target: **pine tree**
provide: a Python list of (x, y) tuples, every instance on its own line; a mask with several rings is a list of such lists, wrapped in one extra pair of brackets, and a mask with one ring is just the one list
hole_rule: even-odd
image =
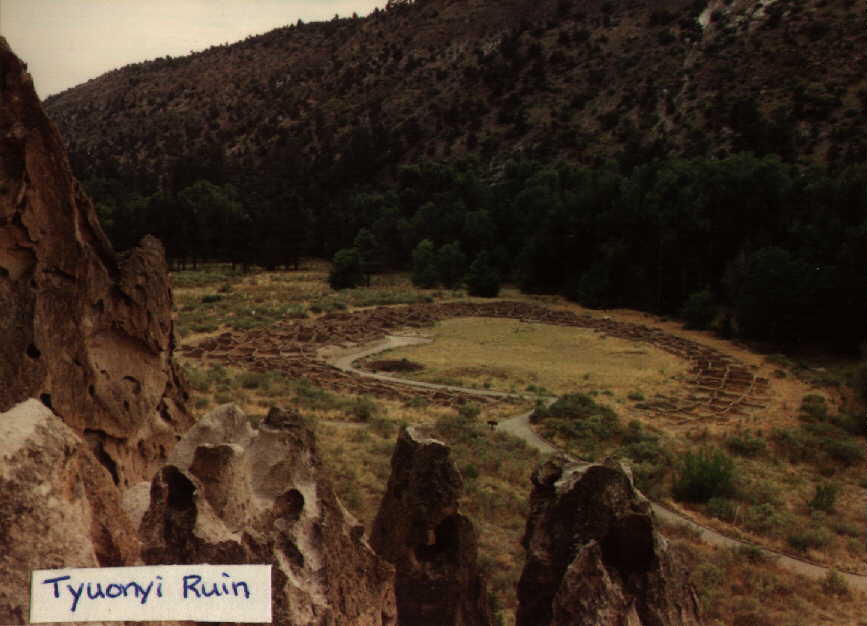
[(466, 277), (467, 290), (470, 295), (484, 297), (495, 297), (499, 294), (501, 278), (493, 263), (489, 252), (483, 250), (473, 262), (470, 267)]
[(411, 280), (416, 287), (423, 288), (432, 288), (436, 286), (437, 282), (437, 277), (436, 256), (433, 242), (426, 238), (420, 242), (413, 251), (413, 264)]
[(459, 242), (454, 242), (441, 247), (437, 254), (436, 263), (437, 274), (439, 279), (443, 286), (449, 289), (454, 289), (460, 286), (466, 272), (467, 266), (467, 261), (466, 256), (461, 249)]
[(361, 268), (361, 258), (356, 248), (340, 249), (333, 257), (333, 266), (328, 278), (330, 287), (337, 290), (356, 287), (360, 285), (364, 282), (364, 275)]

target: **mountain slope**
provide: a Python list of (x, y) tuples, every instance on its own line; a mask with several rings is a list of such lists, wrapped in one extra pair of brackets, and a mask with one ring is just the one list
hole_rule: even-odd
[(234, 44), (175, 59), (166, 58), (121, 68), (46, 100), (47, 108), (69, 143), (79, 174), (87, 178), (108, 172), (136, 177), (141, 186), (152, 189), (161, 175), (188, 176), (191, 163), (205, 169), (279, 167), (289, 177), (308, 180), (311, 174), (333, 186), (389, 176), (396, 164), (477, 155), (483, 163), (498, 163), (517, 155), (591, 163), (616, 158), (629, 165), (660, 156), (687, 155), (719, 156), (741, 150), (779, 154), (785, 159), (832, 165), (864, 163), (865, 153), (860, 111), (867, 102), (860, 17), (865, 1), (800, 0), (796, 2), (740, 0), (597, 1), (541, 0), (429, 0), (401, 4), (368, 17), (286, 27)]

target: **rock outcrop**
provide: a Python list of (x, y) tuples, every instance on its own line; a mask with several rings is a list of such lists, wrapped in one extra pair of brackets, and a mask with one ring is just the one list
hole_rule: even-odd
[(472, 522), (458, 511), (458, 503), (463, 487), (462, 478), (451, 461), (449, 448), (438, 440), (422, 438), (414, 428), (406, 427), (400, 433), (391, 461), (391, 473), (385, 495), (371, 532), (371, 543), (378, 554), (395, 565), (396, 571), (395, 585), (399, 623), (404, 626), (488, 625), (492, 623), (485, 582), (477, 567), (477, 536)]
[(73, 177), (60, 136), (45, 115), (23, 63), (10, 50), (5, 40), (0, 39), (0, 312), (0, 412), (30, 398), (39, 398), (75, 432), (84, 438), (120, 487), (152, 476), (178, 437), (191, 424), (172, 358), (173, 339), (170, 292), (162, 245), (150, 236), (128, 254), (116, 255), (99, 225), (93, 206)]
[(224, 405), (204, 417), (181, 440), (152, 482), (149, 507), (142, 519), (140, 533), (144, 542), (143, 559), (150, 563), (272, 563), (273, 622), (277, 624), (383, 626), (396, 624), (393, 568), (370, 549), (363, 536), (363, 527), (341, 506), (320, 466), (312, 433), (296, 415), (273, 409), (258, 428), (234, 405)]
[(516, 622), (517, 626), (593, 626), (601, 624), (629, 626), (691, 626), (700, 624), (698, 600), (687, 574), (656, 530), (649, 502), (635, 489), (629, 469), (615, 461), (585, 466), (553, 459), (534, 471), (529, 515), (523, 542), (528, 557), (518, 586), (518, 608)]
[(110, 567), (136, 563), (139, 553), (139, 542), (134, 529), (120, 509), (118, 490), (106, 469), (96, 461), (83, 441), (41, 402), (31, 399), (0, 415), (0, 588), (0, 624), (28, 624), (28, 594), (31, 570), (65, 567)]

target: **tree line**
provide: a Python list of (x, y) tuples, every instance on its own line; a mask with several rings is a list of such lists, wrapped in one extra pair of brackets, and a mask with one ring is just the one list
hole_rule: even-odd
[(867, 297), (864, 286), (867, 178), (858, 167), (834, 172), (787, 163), (776, 157), (741, 153), (719, 160), (703, 158), (658, 160), (626, 169), (610, 164), (592, 168), (568, 163), (511, 162), (492, 172), (472, 161), (418, 164), (397, 169), (387, 183), (369, 184), (356, 180), (318, 185), (272, 174), (252, 172), (179, 181), (147, 196), (128, 192), (109, 177), (87, 183), (116, 247), (126, 248), (148, 231), (162, 239), (174, 264), (212, 259), (266, 267), (293, 266), (303, 254), (334, 258), (335, 288), (361, 284), (378, 272), (409, 269), (419, 287), (467, 285), (474, 294), (496, 294), (500, 280), (511, 280), (527, 293), (558, 293), (592, 308), (627, 307), (685, 317), (691, 326), (715, 328), (721, 333), (783, 345), (817, 342), (852, 351), (864, 340)]

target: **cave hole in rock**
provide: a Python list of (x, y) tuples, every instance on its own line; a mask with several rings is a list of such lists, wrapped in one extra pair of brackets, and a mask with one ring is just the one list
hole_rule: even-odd
[(172, 466), (166, 468), (165, 477), (168, 493), (167, 502), (168, 508), (178, 511), (190, 510), (194, 507), (193, 497), (196, 489), (194, 484), (176, 467)]
[(119, 476), (116, 463), (104, 449), (104, 443), (105, 433), (98, 430), (85, 429), (84, 434), (93, 454), (100, 463), (107, 469), (111, 476), (115, 485), (119, 485)]
[(29, 358), (34, 359), (39, 359), (41, 356), (41, 351), (32, 343), (27, 346), (26, 350), (26, 354)]
[(40, 395), (40, 401), (48, 408), (53, 410), (52, 403), (52, 397), (50, 393), (44, 393)]
[(278, 497), (275, 502), (275, 512), (277, 517), (288, 520), (293, 522), (298, 520), (304, 507), (305, 501), (303, 495), (296, 489), (292, 489), (285, 492)]
[(8, 269), (2, 266), (0, 266), (0, 278), (7, 278), (11, 275)]
[(140, 381), (134, 377), (130, 376), (124, 376), (122, 379), (123, 382), (128, 383), (131, 387), (132, 391), (134, 395), (140, 395), (142, 390), (142, 385)]
[(602, 538), (600, 544), (603, 561), (607, 567), (617, 570), (623, 577), (627, 577), (630, 573), (639, 573), (649, 571), (653, 558), (653, 532), (650, 517), (646, 515), (632, 514), (624, 517), (613, 523), (606, 536)]
[(451, 515), (442, 520), (435, 529), (434, 534), (434, 543), (427, 545), (419, 545), (415, 546), (415, 554), (417, 559), (423, 562), (432, 561), (436, 559), (445, 557), (456, 553), (458, 549), (460, 516), (456, 515)]

